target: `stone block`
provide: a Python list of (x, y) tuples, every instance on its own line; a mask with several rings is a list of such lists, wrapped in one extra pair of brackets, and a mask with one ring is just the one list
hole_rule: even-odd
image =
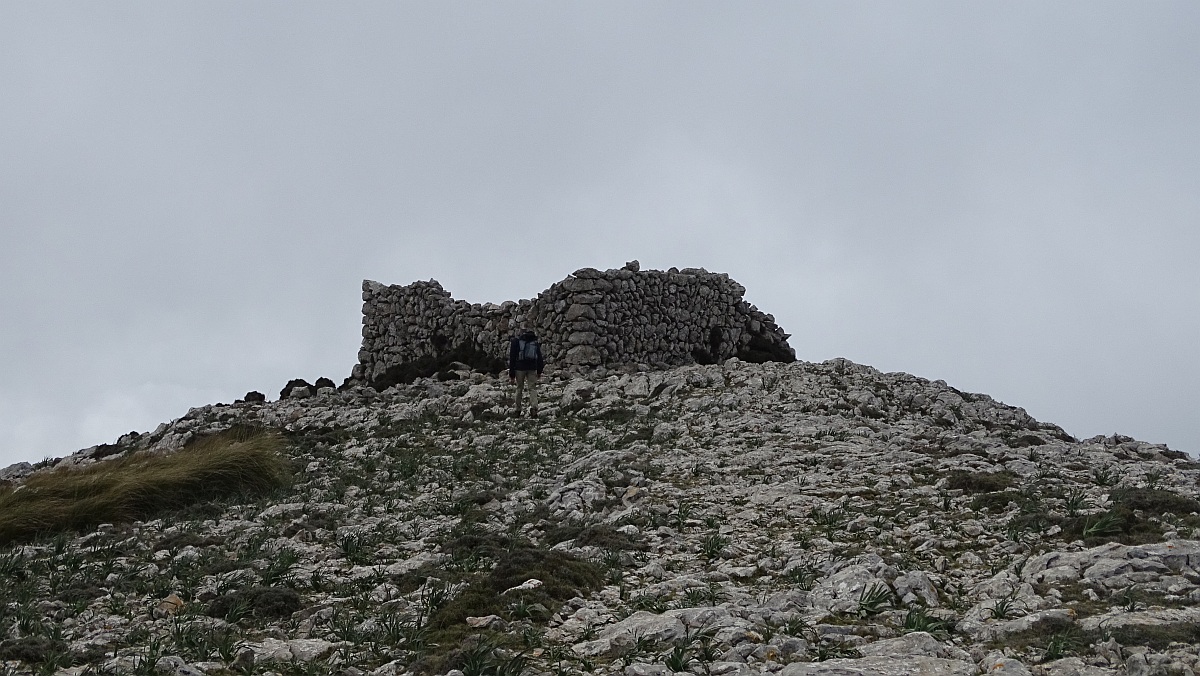
[(575, 303), (570, 306), (566, 312), (565, 319), (569, 322), (580, 318), (592, 320), (596, 319), (596, 313), (590, 305)]
[(593, 366), (601, 363), (602, 356), (600, 351), (595, 347), (588, 345), (578, 345), (568, 350), (563, 360), (568, 364), (576, 365)]

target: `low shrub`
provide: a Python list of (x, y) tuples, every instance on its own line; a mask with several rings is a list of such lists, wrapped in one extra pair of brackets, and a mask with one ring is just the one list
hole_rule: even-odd
[[(491, 559), (495, 564), (487, 572), (468, 576), (463, 580), (467, 586), (453, 599), (437, 610), (430, 618), (430, 627), (436, 630), (464, 628), (465, 617), (507, 613), (508, 604), (520, 602), (530, 606), (542, 604), (550, 615), (566, 600), (599, 588), (603, 585), (603, 570), (596, 564), (578, 559), (566, 553), (534, 547), (528, 542), (497, 534), (471, 534), (462, 536), (443, 545), (443, 551), (456, 558)], [(501, 596), (505, 591), (520, 585), (530, 579), (541, 580), (542, 586)]]
[(999, 491), (995, 492), (989, 492), (977, 495), (972, 499), (971, 508), (978, 511), (997, 512), (1001, 512), (1005, 510), (1010, 502), (1014, 502), (1021, 503), (1022, 497), (1017, 491)]
[(1016, 478), (1011, 472), (969, 472), (961, 470), (953, 470), (947, 477), (946, 488), (952, 490), (962, 490), (967, 493), (989, 493), (1003, 491), (1012, 487)]
[(1173, 643), (1181, 643), (1189, 645), (1195, 645), (1200, 643), (1200, 623), (1177, 622), (1168, 624), (1154, 625), (1128, 625), (1111, 630), (1113, 638), (1123, 645), (1144, 645), (1156, 650), (1165, 650)]
[(234, 615), (251, 616), (258, 618), (288, 617), (302, 608), (300, 595), (292, 589), (279, 587), (254, 587), (222, 595), (211, 602), (207, 611), (207, 615), (233, 621), (237, 619)]
[(30, 636), (11, 638), (0, 641), (0, 659), (5, 661), (12, 660), (21, 661), (33, 664), (39, 664), (45, 662), (54, 655), (63, 653), (67, 651), (67, 644), (62, 641), (58, 641), (42, 636)]
[(1180, 516), (1188, 515), (1193, 512), (1200, 512), (1200, 501), (1193, 498), (1181, 495), (1165, 489), (1129, 489), (1116, 492), (1113, 496), (1115, 502), (1119, 505), (1131, 510), (1141, 511), (1147, 515), (1160, 516), (1167, 512)]
[(1164, 527), (1153, 518), (1169, 513), (1184, 517), (1185, 522), (1200, 521), (1189, 515), (1200, 510), (1200, 501), (1163, 489), (1128, 489), (1113, 493), (1113, 507), (1104, 513), (1071, 518), (1062, 522), (1063, 536), (1067, 538), (1081, 538), (1089, 547), (1111, 542), (1133, 545), (1157, 542), (1163, 539)]
[(204, 536), (191, 532), (177, 532), (160, 538), (153, 546), (153, 551), (167, 550), (173, 552), (184, 549), (189, 546), (199, 548), (223, 544), (224, 538), (217, 536)]
[(585, 526), (570, 524), (564, 524), (548, 529), (544, 537), (545, 543), (550, 546), (569, 540), (574, 539), (576, 546), (595, 546), (603, 549), (614, 550), (645, 550), (648, 546), (639, 538), (634, 538), (619, 531), (607, 524), (594, 524)]

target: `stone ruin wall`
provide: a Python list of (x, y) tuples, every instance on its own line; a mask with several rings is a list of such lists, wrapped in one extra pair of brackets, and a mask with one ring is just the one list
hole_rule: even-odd
[(636, 261), (620, 269), (601, 271), (589, 268), (580, 269), (532, 299), (500, 304), (474, 304), (454, 299), (434, 280), (387, 286), (366, 279), (363, 284), (363, 342), (351, 380), (373, 382), (390, 368), (425, 357), (438, 357), (463, 344), (506, 362), (511, 337), (527, 326), (538, 334), (548, 365), (583, 367), (619, 364), (639, 364), (658, 367), (706, 361), (710, 363), (746, 353), (748, 347), (775, 353), (775, 360), (794, 360), (794, 351), (787, 344), (788, 336), (772, 318), (742, 299), (746, 289), (723, 273), (711, 273), (703, 269), (639, 270)]

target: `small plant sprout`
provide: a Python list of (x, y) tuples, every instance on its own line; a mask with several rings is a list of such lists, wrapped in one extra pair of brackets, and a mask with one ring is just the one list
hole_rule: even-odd
[(862, 616), (876, 615), (893, 607), (895, 594), (885, 583), (877, 582), (861, 590), (858, 601), (858, 613)]
[(990, 610), (990, 615), (993, 619), (1004, 620), (1015, 617), (1019, 609), (1023, 605), (1017, 600), (1018, 590), (1014, 588), (1006, 596), (996, 600)]
[(678, 504), (676, 511), (672, 515), (672, 521), (677, 531), (684, 532), (688, 521), (692, 513), (692, 507), (690, 503), (686, 502), (682, 502)]
[(925, 608), (920, 606), (910, 609), (906, 614), (903, 627), (904, 633), (917, 632), (926, 632), (936, 636), (946, 636), (952, 627), (948, 622), (930, 616)]
[(1166, 476), (1164, 472), (1156, 470), (1152, 470), (1146, 472), (1143, 476), (1147, 488), (1151, 490), (1158, 488), (1161, 482)]
[(677, 643), (666, 655), (664, 659), (664, 664), (674, 672), (686, 672), (691, 658), (691, 650), (685, 645)]
[(1084, 525), (1082, 531), (1083, 537), (1096, 537), (1111, 534), (1119, 531), (1120, 528), (1117, 516), (1111, 511), (1103, 514), (1093, 520), (1089, 519)]
[(1092, 481), (1098, 486), (1104, 487), (1115, 486), (1119, 480), (1118, 472), (1113, 467), (1098, 467), (1093, 469), (1092, 474)]
[(711, 533), (705, 537), (700, 546), (702, 556), (707, 559), (712, 560), (720, 558), (725, 549), (729, 544), (729, 539), (718, 533)]
[(1064, 505), (1069, 516), (1074, 517), (1078, 515), (1079, 511), (1091, 507), (1093, 503), (1087, 494), (1086, 490), (1082, 488), (1072, 488), (1064, 497)]

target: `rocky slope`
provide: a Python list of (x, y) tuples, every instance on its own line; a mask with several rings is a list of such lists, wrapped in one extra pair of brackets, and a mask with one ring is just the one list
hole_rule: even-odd
[[(157, 430), (64, 458), (58, 468), (107, 462), (136, 451), (170, 453), (194, 439), (236, 426), (280, 431), (296, 471), (292, 485), (275, 494), (220, 503), (1, 550), (0, 673), (331, 674), (691, 674), (1192, 674), (1200, 671), (1200, 466), (1180, 452), (1118, 436), (1080, 441), (1014, 407), (905, 374), (884, 373), (846, 361), (751, 364), (734, 361), (649, 372), (547, 373), (539, 420), (509, 418), (512, 391), (506, 380), (460, 370), (385, 390), (323, 388), (314, 396), (198, 408)], [(18, 484), (31, 468), (13, 467), (5, 475)]]

